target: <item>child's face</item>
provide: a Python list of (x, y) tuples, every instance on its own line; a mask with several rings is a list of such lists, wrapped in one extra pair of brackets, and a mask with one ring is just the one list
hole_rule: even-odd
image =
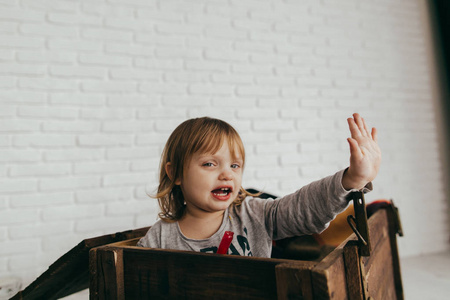
[[(183, 173), (183, 178), (176, 183), (180, 184), (186, 204), (186, 213), (191, 213), (200, 214), (207, 213), (222, 212), (228, 208), (231, 203), (235, 200), (240, 190), (242, 181), (243, 165), (242, 157), (239, 155), (233, 160), (227, 141), (225, 141), (222, 146), (217, 152), (213, 154), (195, 153)], [(240, 152), (236, 151), (237, 155)]]

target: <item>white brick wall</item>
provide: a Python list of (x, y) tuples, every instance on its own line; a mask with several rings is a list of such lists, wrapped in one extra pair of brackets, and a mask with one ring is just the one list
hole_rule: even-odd
[(157, 203), (145, 195), (157, 186), (159, 156), (169, 133), (182, 121), (188, 118), (207, 115), (224, 119), (234, 125), (242, 135), (249, 155), (243, 184), (281, 195), (347, 166), (348, 154), (346, 118), (356, 111), (364, 115), (370, 124), (378, 127), (380, 144), (383, 150), (383, 164), (373, 192), (367, 199), (394, 198), (401, 211), (406, 236), (400, 240), (400, 255), (407, 256), (449, 249), (448, 203), (443, 177), (448, 172), (441, 160), (446, 138), (443, 133), (428, 15), (424, 0), (329, 1), (251, 0), (240, 1), (174, 0), (97, 0), (59, 1), (13, 0), (0, 3), (0, 275), (19, 275), (27, 284), (83, 238), (150, 225), (156, 220)]

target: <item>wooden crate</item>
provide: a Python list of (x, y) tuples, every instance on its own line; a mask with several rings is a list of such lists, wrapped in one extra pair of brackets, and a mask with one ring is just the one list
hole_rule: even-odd
[(392, 208), (385, 208), (377, 211), (368, 221), (368, 226), (371, 237), (371, 255), (367, 257), (360, 256), (357, 237), (353, 234), (320, 261), (306, 261), (234, 256), (136, 247), (137, 238), (94, 248), (90, 251), (90, 299), (259, 299), (370, 299), (403, 299), (403, 293), (396, 237), (396, 217)]

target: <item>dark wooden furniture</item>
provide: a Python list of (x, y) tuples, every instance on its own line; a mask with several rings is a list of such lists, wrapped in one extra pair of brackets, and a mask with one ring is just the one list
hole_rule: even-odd
[(320, 261), (306, 261), (245, 257), (227, 255), (209, 254), (172, 250), (152, 249), (135, 247), (137, 239), (133, 239), (95, 248), (90, 251), (90, 299), (315, 299), (403, 299), (401, 276), (396, 239), (396, 215), (390, 207), (378, 210), (368, 221), (368, 227), (371, 234), (371, 255), (366, 257), (360, 255), (357, 237), (353, 234), (333, 251)]

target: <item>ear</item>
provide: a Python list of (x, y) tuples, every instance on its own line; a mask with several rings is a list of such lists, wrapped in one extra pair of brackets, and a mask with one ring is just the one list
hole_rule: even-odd
[[(171, 180), (173, 180), (173, 167), (171, 163), (169, 161), (167, 164), (166, 162), (165, 169), (166, 173)], [(176, 185), (180, 185), (181, 184), (181, 180), (180, 179), (176, 179), (175, 182)]]

